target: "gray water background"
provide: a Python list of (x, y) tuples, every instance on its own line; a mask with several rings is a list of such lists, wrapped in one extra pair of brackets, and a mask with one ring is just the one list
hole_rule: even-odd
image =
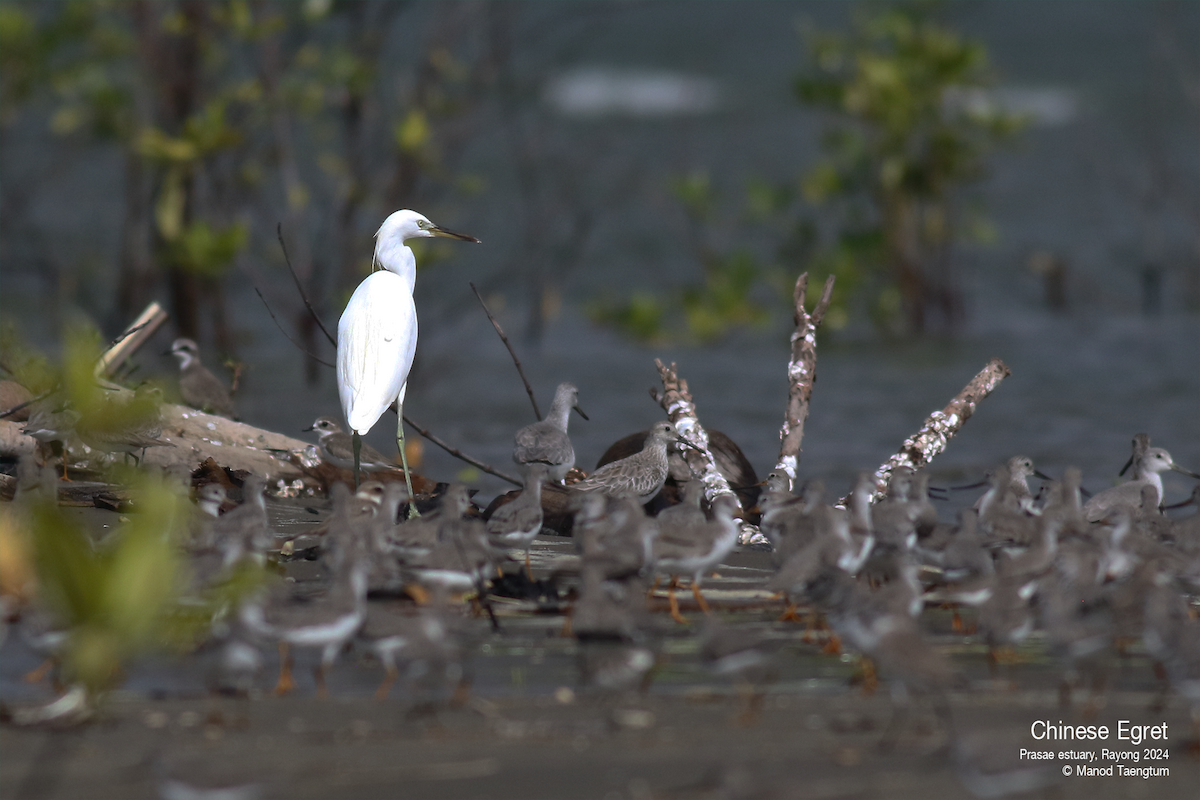
[[(1018, 147), (996, 156), (992, 177), (978, 190), (1000, 234), (993, 247), (965, 247), (958, 259), (970, 317), (961, 334), (900, 341), (858, 327), (820, 337), (816, 382), (800, 474), (822, 477), (839, 491), (859, 469), (873, 469), (994, 355), (1014, 370), (934, 465), (936, 481), (964, 480), (1019, 452), (1053, 475), (1078, 464), (1092, 490), (1110, 484), (1127, 455), (1131, 434), (1143, 430), (1190, 469), (1200, 469), (1200, 299), (1196, 219), (1198, 103), (1152, 55), (1164, 9), (1179, 40), (1194, 51), (1200, 6), (1123, 2), (951, 3), (954, 22), (986, 43), (1007, 88), (1048, 92), (1067, 101), (1066, 119), (1032, 126)], [(748, 173), (777, 179), (796, 174), (817, 155), (818, 120), (793, 102), (788, 86), (802, 61), (796, 22), (806, 15), (827, 26), (846, 18), (850, 4), (750, 2), (612, 4), (568, 30), (542, 34), (530, 47), (563, 48), (559, 69), (612, 68), (673, 71), (712, 79), (722, 102), (714, 113), (660, 118), (560, 118), (528, 99), (546, 125), (547, 158), (586, 194), (620, 187), (575, 270), (559, 276), (565, 301), (538, 347), (522, 340), (525, 289), (520, 280), (522, 214), (506, 146), (481, 135), (464, 165), (487, 177), (485, 193), (425, 212), (436, 221), (484, 239), (419, 275), (416, 295), (422, 334), (405, 412), (472, 455), (511, 472), (511, 434), (534, 417), (512, 365), (466, 284), (485, 286), (517, 346), (544, 409), (558, 381), (574, 381), (591, 422), (573, 418), (571, 432), (581, 467), (590, 468), (609, 443), (662, 417), (646, 390), (658, 382), (652, 359), (675, 361), (691, 386), (703, 423), (733, 436), (762, 476), (774, 465), (785, 397), (790, 311), (781, 300), (771, 324), (710, 347), (645, 347), (589, 323), (581, 305), (607, 288), (665, 287), (697, 273), (682, 244), (683, 216), (666, 189), (669, 176), (708, 168), (717, 187), (733, 198)], [(73, 289), (52, 286), (33, 261), (3, 263), (0, 307), (32, 340), (51, 342), (72, 304), (101, 319), (112, 300), (111, 265), (118, 222), (119, 161), (98, 156), (38, 192), (36, 214), (56, 258), (81, 268)], [(248, 370), (238, 401), (244, 421), (295, 435), (317, 416), (339, 410), (331, 372), (314, 388), (303, 383), (301, 359), (274, 327), (244, 279), (235, 275), (229, 286), (232, 315)], [(1071, 308), (1065, 313), (1050, 312), (1024, 259), (1035, 249), (1052, 250), (1069, 260)], [(486, 498), (506, 486), (427, 445), (424, 472), (438, 479), (468, 478)], [(1161, 267), (1164, 292), (1160, 313), (1143, 314), (1140, 275), (1147, 263)], [(172, 362), (155, 357), (174, 334), (165, 330), (140, 356), (144, 372), (172, 372)], [(25, 132), (32, 163), (48, 157), (45, 136)], [(530, 29), (555, 4), (518, 6)], [(387, 450), (390, 414), (370, 434), (372, 445)], [(284, 296), (288, 280), (277, 264), (260, 264)], [(1168, 499), (1186, 496), (1190, 483), (1178, 476), (1168, 479)], [(1181, 190), (1169, 193), (1154, 170), (1158, 163)], [(735, 225), (721, 236), (739, 244)]]

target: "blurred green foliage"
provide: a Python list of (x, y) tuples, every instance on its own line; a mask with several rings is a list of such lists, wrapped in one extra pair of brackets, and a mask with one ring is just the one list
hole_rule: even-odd
[[(261, 261), (282, 267), (275, 228), (282, 220), (296, 270), (313, 298), (336, 297), (369, 270), (373, 227), (401, 202), (427, 208), (437, 187), (471, 188), (452, 164), (465, 139), (462, 119), (474, 112), (485, 65), (469, 56), (482, 26), (448, 27), (399, 57), (406, 65), (398, 77), (381, 62), (395, 16), (415, 12), (412, 3), (252, 2), (245, 0), (175, 0), (157, 3), (1, 1), (0, 6), (0, 143), (20, 118), (44, 119), (64, 162), (102, 150), (124, 160), (124, 192), (113, 201), (123, 204), (116, 316), (126, 320), (167, 289), (173, 320), (181, 333), (199, 339), (202, 314), (209, 312), (218, 346), (227, 353), (232, 344), (221, 286), (239, 260), (252, 253)], [(434, 20), (462, 11), (435, 5), (419, 10)], [(11, 185), (0, 188), (13, 198), (21, 193)]]
[[(734, 329), (764, 324), (773, 309), (790, 308), (795, 273), (808, 270), (811, 285), (821, 285), (829, 274), (837, 277), (836, 291), (824, 325), (836, 331), (862, 312), (885, 330), (920, 332), (936, 321), (952, 329), (962, 312), (954, 272), (954, 243), (967, 239), (988, 243), (996, 233), (962, 189), (986, 176), (989, 155), (1023, 128), (1025, 119), (1004, 110), (984, 93), (995, 84), (984, 45), (968, 38), (938, 19), (938, 5), (921, 2), (856, 7), (849, 32), (828, 32), (807, 26), (804, 36), (808, 67), (793, 85), (798, 102), (828, 118), (819, 156), (796, 180), (783, 183), (753, 179), (746, 182), (732, 212), (724, 208), (705, 171), (682, 176), (670, 187), (686, 219), (700, 279), (677, 291), (657, 295), (640, 290), (625, 298), (610, 298), (592, 306), (592, 316), (646, 342), (679, 339), (712, 341)], [(719, 237), (737, 242), (718, 246)]]
[[(20, 537), (21, 551), (30, 553), (38, 601), (56, 625), (68, 632), (67, 643), (59, 656), (67, 683), (82, 684), (93, 698), (121, 684), (127, 663), (150, 652), (188, 652), (207, 637), (214, 622), (227, 614), (249, 593), (258, 590), (267, 578), (263, 567), (248, 559), (234, 565), (209, 586), (194, 587), (185, 550), (197, 511), (187, 497), (187, 486), (155, 470), (116, 465), (108, 477), (127, 492), (131, 508), (115, 530), (96, 537), (84, 526), (85, 517), (67, 513), (57, 505), (57, 491), (32, 492), (13, 503), (20, 525), (5, 532)], [(58, 364), (25, 346), (9, 328), (0, 337), (0, 359), (16, 378), (45, 398), (55, 413), (70, 413), (77, 431), (86, 428), (94, 435), (144, 429), (158, 418), (161, 392), (145, 385), (132, 392), (99, 383), (95, 371), (105, 346), (95, 329), (78, 324), (66, 329), (61, 359)]]
[(195, 641), (200, 634), (194, 615), (188, 615), (193, 624), (181, 624), (181, 616), (171, 613), (180, 593), (183, 564), (180, 546), (190, 508), (187, 498), (160, 481), (145, 476), (132, 487), (137, 508), (128, 523), (97, 544), (84, 529), (78, 517), (67, 516), (52, 500), (38, 499), (31, 508), (31, 539), (40, 599), (69, 632), (69, 641), (62, 656), (64, 673), (69, 682), (82, 682), (92, 693), (100, 693), (121, 683), (123, 665), (133, 657)]
[(1026, 120), (989, 100), (984, 92), (995, 84), (985, 47), (938, 20), (934, 3), (914, 3), (857, 9), (850, 33), (833, 33), (809, 27), (805, 36), (810, 67), (794, 83), (799, 102), (827, 114), (831, 121), (822, 139), (823, 157), (802, 175), (799, 188), (807, 203), (825, 213), (825, 241), (815, 247), (810, 264), (813, 274), (837, 274), (840, 294), (861, 296), (874, 320), (885, 328), (920, 332), (936, 319), (952, 328), (961, 312), (953, 266), (953, 245), (967, 236), (986, 242), (995, 234), (961, 190), (986, 176), (989, 155), (1023, 128)]
[(627, 297), (607, 297), (594, 302), (588, 309), (593, 320), (611, 325), (639, 341), (654, 343), (685, 341), (705, 343), (716, 341), (738, 328), (762, 326), (769, 321), (774, 289), (778, 288), (781, 269), (768, 265), (749, 247), (724, 248), (715, 242), (732, 227), (753, 227), (762, 215), (752, 202), (769, 202), (762, 196), (762, 185), (754, 182), (747, 184), (748, 209), (740, 214), (727, 216), (720, 207), (718, 193), (706, 171), (696, 171), (673, 179), (670, 189), (686, 218), (688, 244), (702, 271), (699, 279), (660, 295), (643, 289), (634, 291)]

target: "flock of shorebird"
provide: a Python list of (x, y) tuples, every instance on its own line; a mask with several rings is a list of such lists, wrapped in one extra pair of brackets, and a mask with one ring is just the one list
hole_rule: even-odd
[[(243, 486), (244, 503), (233, 507), (218, 483), (202, 487), (188, 545), (196, 591), (226, 579), (245, 562), (316, 560), (324, 577), (320, 582), (274, 584), (250, 594), (212, 626), (221, 651), (220, 684), (249, 690), (262, 666), (261, 645), (274, 642), (280, 650), (279, 694), (292, 690), (292, 649), (318, 650), (317, 691), (324, 693), (326, 673), (350, 642), (372, 652), (387, 670), (376, 696), (383, 698), (403, 673), (413, 694), (467, 688), (469, 655), (484, 631), (461, 598), (472, 597), (477, 616), (499, 578), (543, 591), (568, 587), (564, 633), (578, 639), (583, 684), (613, 693), (646, 684), (652, 675), (663, 630), (652, 611), (658, 582), (666, 578), (670, 616), (686, 624), (675, 590), (684, 578), (707, 621), (701, 635), (700, 657), (716, 672), (760, 688), (775, 673), (780, 643), (717, 620), (701, 591), (703, 581), (738, 547), (738, 505), (731, 494), (706, 502), (698, 479), (683, 484), (681, 502), (650, 516), (643, 507), (665, 486), (671, 447), (688, 446), (667, 421), (651, 427), (641, 451), (578, 478), (567, 426), (571, 409), (579, 410), (577, 387), (563, 383), (546, 418), (516, 432), (513, 457), (526, 479), (520, 494), (482, 518), (462, 485), (451, 485), (423, 515), (409, 518), (405, 508), (416, 503), (403, 482), (367, 480), (355, 492), (344, 483), (332, 486), (332, 513), (318, 528), (283, 538), (270, 529), (261, 480), (251, 476)], [(1176, 519), (1164, 515), (1162, 473), (1172, 469), (1198, 479), (1140, 433), (1134, 440), (1127, 481), (1084, 500), (1077, 468), (1052, 481), (1017, 456), (990, 472), (984, 493), (952, 523), (939, 518), (925, 472), (895, 471), (884, 497), (873, 504), (874, 479), (862, 473), (843, 506), (827, 504), (821, 481), (809, 481), (794, 494), (787, 475), (775, 471), (764, 482), (756, 513), (776, 570), (762, 588), (779, 594), (783, 619), (807, 620), (806, 641), (818, 629), (827, 652), (847, 648), (863, 655), (867, 681), (878, 671), (899, 698), (909, 691), (930, 695), (939, 713), (947, 713), (944, 691), (961, 679), (944, 653), (929, 644), (920, 619), (926, 607), (953, 607), (955, 630), (987, 644), (991, 666), (1015, 660), (1016, 649), (1037, 631), (1061, 664), (1063, 701), (1087, 677), (1096, 698), (1114, 656), (1139, 640), (1167, 683), (1200, 716), (1200, 630), (1191, 601), (1200, 590), (1200, 513)], [(543, 487), (565, 481), (578, 559), (574, 567), (535, 579), (529, 552), (543, 528)], [(349, 437), (331, 417), (321, 417), (313, 425), (323, 459), (340, 468), (353, 467)], [(360, 468), (368, 473), (396, 469), (383, 455), (363, 447)], [(196, 363), (194, 345), (175, 343), (185, 370)], [(1036, 493), (1028, 483), (1035, 477), (1046, 480)], [(408, 596), (417, 602), (374, 602)]]
[[(646, 510), (669, 478), (671, 448), (693, 447), (665, 420), (650, 427), (640, 451), (579, 476), (567, 425), (572, 409), (583, 415), (576, 386), (562, 383), (545, 418), (516, 432), (513, 456), (525, 479), (520, 494), (481, 517), (461, 484), (445, 489), (433, 510), (419, 516), (406, 461), (403, 480), (357, 482), (361, 476), (396, 471), (395, 463), (360, 441), (390, 403), (401, 409), (417, 333), (411, 295), (416, 263), (404, 240), (438, 235), (478, 241), (440, 228), (413, 211), (390, 215), (377, 236), (376, 261), (384, 268), (363, 282), (339, 324), (339, 392), (349, 433), (333, 417), (319, 417), (312, 425), (323, 461), (353, 473), (355, 485), (333, 484), (331, 516), (313, 532), (280, 539), (269, 527), (261, 479), (246, 480), (243, 503), (221, 514), (229, 502), (219, 484), (202, 487), (187, 547), (197, 594), (229, 578), (246, 564), (303, 559), (319, 561), (321, 582), (278, 583), (251, 593), (213, 619), (224, 685), (247, 690), (261, 667), (260, 645), (273, 642), (280, 648), (279, 694), (292, 690), (292, 648), (319, 650), (315, 681), (323, 694), (326, 672), (352, 641), (375, 653), (387, 672), (376, 694), (382, 699), (403, 671), (412, 690), (466, 687), (468, 658), (477, 632), (459, 599), (468, 595), (498, 624), (488, 601), (492, 585), (522, 583), (528, 593), (569, 589), (564, 631), (579, 640), (583, 683), (610, 692), (647, 684), (662, 632), (650, 611), (659, 581), (666, 578), (670, 616), (686, 624), (675, 590), (684, 578), (706, 618), (699, 650), (705, 664), (743, 684), (761, 686), (774, 675), (779, 644), (717, 620), (701, 590), (703, 581), (738, 547), (740, 505), (733, 495), (708, 496), (697, 478), (682, 486), (682, 501), (651, 516)], [(894, 471), (884, 497), (873, 503), (874, 478), (862, 473), (843, 506), (826, 504), (822, 482), (811, 480), (794, 495), (789, 475), (775, 471), (763, 482), (758, 507), (749, 511), (770, 543), (775, 572), (762, 587), (779, 595), (785, 619), (807, 619), (806, 639), (819, 627), (829, 652), (846, 646), (863, 655), (864, 679), (871, 686), (876, 666), (899, 698), (911, 690), (930, 695), (948, 723), (945, 689), (962, 679), (942, 652), (929, 644), (919, 618), (929, 605), (953, 606), (955, 630), (968, 635), (958, 609), (973, 608), (971, 633), (987, 644), (991, 665), (1014, 659), (1015, 649), (1038, 631), (1062, 667), (1063, 702), (1084, 677), (1101, 690), (1114, 655), (1139, 640), (1169, 686), (1185, 698), (1200, 723), (1200, 628), (1192, 601), (1200, 591), (1200, 512), (1181, 519), (1165, 517), (1162, 473), (1171, 469), (1198, 479), (1140, 433), (1133, 440), (1129, 480), (1084, 500), (1079, 469), (1051, 481), (1020, 455), (991, 471), (984, 494), (952, 523), (939, 519), (925, 472)], [(134, 454), (163, 442), (138, 406), (157, 407), (156, 390), (143, 390), (124, 406), (82, 414), (47, 400), (34, 404), (26, 433), (48, 442), (76, 435), (92, 448)], [(529, 553), (545, 522), (543, 486), (565, 484), (578, 558), (575, 568), (535, 578)], [(180, 395), (191, 406), (233, 417), (234, 406), (222, 382), (202, 365), (195, 341), (178, 338), (169, 351), (180, 363)], [(28, 638), (51, 651), (63, 642), (62, 632), (43, 619)], [(407, 300), (403, 325), (389, 318), (393, 295)], [(368, 598), (408, 596), (417, 603), (374, 603)], [(1046, 481), (1036, 494), (1028, 483), (1036, 477)], [(396, 438), (403, 456), (403, 425)]]

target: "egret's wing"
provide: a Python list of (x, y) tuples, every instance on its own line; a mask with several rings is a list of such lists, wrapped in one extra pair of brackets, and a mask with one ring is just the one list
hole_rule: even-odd
[(417, 338), (417, 324), (415, 307), (408, 283), (398, 276), (386, 271), (379, 271), (368, 276), (354, 292), (339, 322), (338, 333), (337, 368), (339, 395), (349, 429), (364, 435), (404, 389), (413, 360)]

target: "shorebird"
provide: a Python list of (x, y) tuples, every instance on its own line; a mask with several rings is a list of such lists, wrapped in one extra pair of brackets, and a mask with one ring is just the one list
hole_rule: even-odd
[[(323, 416), (316, 419), (309, 428), (304, 429), (305, 432), (315, 431), (318, 436), (318, 443), (323, 460), (339, 469), (353, 470), (355, 465), (352, 436), (343, 431), (340, 425), (331, 417)], [(398, 465), (391, 462), (382, 454), (366, 443), (360, 443), (359, 470), (365, 472), (393, 471), (398, 469)]]
[(1018, 455), (1009, 459), (1004, 466), (1002, 471), (989, 475), (990, 489), (976, 501), (975, 508), (982, 518), (990, 513), (993, 504), (1014, 512), (1022, 512), (1026, 514), (1036, 514), (1033, 495), (1028, 485), (1028, 479), (1034, 476), (1048, 481), (1050, 478), (1035, 468), (1032, 460), (1025, 456)]
[(530, 568), (530, 552), (533, 541), (541, 531), (543, 523), (543, 510), (541, 502), (541, 486), (549, 475), (549, 468), (543, 463), (529, 464), (525, 477), (524, 489), (516, 499), (498, 508), (487, 522), (486, 527), (489, 539), (496, 545), (523, 549), (525, 554), (525, 566), (527, 577), (532, 580)]
[(706, 523), (708, 519), (700, 508), (704, 493), (704, 486), (701, 481), (693, 479), (685, 482), (681, 488), (682, 501), (661, 511), (655, 516), (660, 532), (660, 536), (675, 538), (686, 537), (691, 530)]
[(1148, 485), (1154, 487), (1158, 495), (1158, 504), (1162, 505), (1164, 496), (1161, 473), (1170, 470), (1195, 478), (1200, 479), (1200, 475), (1183, 468), (1176, 464), (1168, 452), (1161, 448), (1148, 448), (1139, 454), (1136, 447), (1132, 462), (1133, 476), (1132, 480), (1098, 493), (1091, 498), (1083, 507), (1084, 516), (1090, 522), (1102, 521), (1115, 508), (1123, 506), (1133, 508), (1140, 508), (1142, 487)]
[(190, 338), (177, 338), (167, 352), (178, 360), (180, 371), (180, 396), (186, 404), (199, 410), (231, 418), (236, 418), (236, 412), (229, 392), (224, 383), (201, 363), (197, 343)]
[(643, 504), (649, 502), (662, 488), (668, 473), (668, 445), (678, 442), (691, 447), (677, 432), (671, 424), (665, 421), (653, 424), (640, 452), (605, 465), (571, 488), (578, 492), (600, 492), (611, 495), (632, 494)]
[(776, 479), (776, 473), (771, 473), (767, 480), (767, 484), (758, 503), (758, 507), (762, 512), (762, 520), (757, 526), (772, 544), (770, 559), (776, 567), (783, 565), (796, 553), (809, 546), (818, 533), (818, 524), (824, 504), (824, 482), (816, 480), (805, 483), (798, 497), (786, 488), (786, 475), (782, 475), (782, 479)]
[[(61, 396), (53, 395), (33, 404), (22, 432), (30, 436), (39, 442), (39, 448), (46, 447), (53, 456), (60, 456), (64, 480), (67, 479), (66, 443), (75, 433), (75, 427), (80, 418), (79, 413), (66, 407)], [(43, 460), (50, 460), (44, 456)]]
[(914, 690), (932, 697), (935, 710), (950, 735), (953, 724), (943, 692), (961, 678), (947, 659), (926, 640), (912, 611), (922, 603), (920, 596), (912, 597), (907, 586), (890, 584), (879, 590), (872, 591), (845, 572), (835, 571), (828, 574), (828, 579), (809, 586), (809, 591), (815, 602), (824, 610), (831, 625), (840, 638), (876, 663), (889, 680), (893, 702), (893, 718), (879, 744), (882, 749), (891, 748), (908, 708), (909, 692)]
[(574, 409), (586, 420), (587, 416), (578, 404), (578, 390), (573, 384), (564, 382), (558, 385), (552, 405), (543, 420), (524, 427), (515, 433), (513, 459), (524, 472), (533, 464), (544, 464), (548, 469), (550, 479), (560, 483), (575, 464), (575, 455), (568, 433), (569, 412)]
[(215, 547), (223, 553), (226, 566), (231, 565), (242, 557), (265, 553), (274, 543), (274, 536), (268, 521), (264, 497), (265, 483), (258, 475), (250, 475), (244, 483), (242, 504), (213, 520), (209, 534), (209, 539)]
[(633, 642), (643, 640), (647, 625), (647, 613), (644, 598), (645, 588), (642, 582), (633, 575), (623, 579), (610, 579), (604, 566), (585, 562), (580, 575), (579, 597), (571, 607), (570, 620), (572, 634), (579, 640), (614, 640)]
[[(435, 540), (430, 548), (420, 551), (411, 548), (402, 560), (401, 571), (407, 583), (432, 592), (434, 596), (443, 599), (452, 594), (480, 590), (499, 562), (507, 557), (504, 551), (496, 549), (488, 540), (484, 523), (477, 518), (469, 518), (461, 516), (470, 502), (465, 485), (455, 484), (448, 488), (442, 503), (442, 516), (437, 522)], [(401, 533), (415, 522), (411, 520), (395, 529)]]
[(82, 411), (75, 425), (75, 431), (80, 440), (91, 449), (111, 453), (123, 453), (135, 457), (139, 463), (147, 448), (157, 446), (173, 446), (170, 442), (158, 439), (162, 432), (163, 423), (159, 408), (161, 404), (161, 391), (156, 388), (139, 388), (131, 399), (120, 399), (101, 397), (94, 403)]
[(917, 553), (924, 561), (941, 569), (943, 579), (950, 583), (960, 583), (974, 578), (990, 576), (994, 573), (994, 563), (991, 555), (984, 547), (984, 539), (978, 534), (977, 527), (978, 513), (973, 509), (964, 509), (959, 516), (959, 524), (953, 528), (945, 539), (939, 542), (940, 547), (933, 547), (934, 542), (918, 545)]
[(1149, 655), (1161, 664), (1169, 685), (1190, 704), (1194, 730), (1200, 722), (1200, 622), (1192, 618), (1187, 599), (1175, 585), (1176, 579), (1168, 570), (1156, 570), (1150, 582), (1150, 590), (1145, 599), (1143, 642)]
[(463, 517), (470, 505), (470, 498), (465, 486), (453, 483), (440, 497), (437, 508), (419, 517), (410, 519), (392, 527), (384, 535), (384, 548), (403, 563), (408, 560), (423, 557), (441, 540), (445, 538), (442, 532), (449, 529), (449, 525)]
[(652, 565), (654, 539), (658, 536), (659, 527), (655, 519), (646, 515), (641, 504), (630, 495), (611, 496), (597, 492), (575, 495), (570, 501), (575, 513), (574, 522), (575, 537), (585, 567), (594, 567), (603, 571), (608, 579), (621, 579), (644, 575)]
[(364, 644), (379, 658), (385, 669), (385, 676), (376, 691), (375, 698), (380, 701), (385, 700), (400, 673), (397, 661), (405, 665), (410, 684), (409, 691), (413, 696), (418, 683), (445, 679), (456, 684), (456, 697), (464, 696), (467, 685), (464, 663), (465, 655), (460, 634), (442, 606), (423, 606), (414, 613), (405, 613), (373, 603), (368, 605), (366, 618), (355, 639)]
[(700, 642), (700, 660), (713, 674), (730, 679), (746, 701), (746, 707), (735, 719), (740, 726), (753, 722), (761, 707), (766, 687), (778, 677), (774, 658), (781, 642), (768, 640), (762, 633), (744, 628), (728, 626), (711, 617), (706, 620)]
[[(284, 587), (272, 593), (263, 593), (244, 601), (239, 611), (239, 620), (250, 631), (259, 636), (277, 641), (280, 653), (280, 674), (275, 690), (275, 694), (285, 694), (296, 687), (291, 675), (292, 661), (291, 647), (320, 648), (322, 657), (314, 671), (318, 694), (324, 697), (327, 693), (325, 678), (342, 648), (356, 633), (366, 617), (366, 597), (370, 560), (365, 541), (363, 536), (357, 543), (349, 543), (348, 552), (335, 572), (328, 593), (322, 597), (302, 602), (291, 597), (291, 592)], [(360, 527), (351, 527), (350, 531), (360, 534), (366, 532)]]
[(587, 641), (579, 647), (577, 660), (581, 686), (586, 690), (613, 699), (636, 688), (648, 688), (652, 670), (658, 659), (652, 647), (645, 644), (607, 641)]
[(680, 624), (686, 623), (680, 612), (675, 589), (679, 577), (685, 575), (690, 578), (691, 590), (701, 610), (707, 614), (711, 611), (700, 590), (703, 576), (714, 569), (735, 547), (739, 530), (737, 518), (733, 515), (737, 508), (737, 501), (732, 495), (726, 494), (715, 498), (712, 505), (713, 520), (684, 530), (676, 530), (669, 533), (661, 530), (653, 545), (653, 558), (656, 572), (670, 577), (668, 593), (672, 618)]

